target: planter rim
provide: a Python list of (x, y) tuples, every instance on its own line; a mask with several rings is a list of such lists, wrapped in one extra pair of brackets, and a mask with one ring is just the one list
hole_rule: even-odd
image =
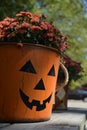
[(41, 47), (46, 49), (50, 49), (50, 50), (55, 52), (60, 55), (61, 55), (57, 49), (55, 48), (44, 45), (31, 43), (27, 43), (15, 42), (0, 42), (0, 46), (5, 45), (16, 45), (16, 46), (21, 43), (22, 45), (23, 43), (23, 46), (27, 45), (36, 47), (40, 47), (41, 49)]

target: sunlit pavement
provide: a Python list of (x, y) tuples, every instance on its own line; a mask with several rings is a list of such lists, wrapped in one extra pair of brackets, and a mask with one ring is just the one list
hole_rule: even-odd
[(83, 100), (68, 100), (68, 111), (73, 111), (73, 113), (81, 113), (82, 115), (82, 113), (86, 115), (86, 121), (84, 130), (87, 130), (87, 99)]
[(68, 100), (68, 107), (76, 108), (80, 109), (83, 108), (81, 109), (86, 109), (87, 111), (87, 101), (81, 100)]

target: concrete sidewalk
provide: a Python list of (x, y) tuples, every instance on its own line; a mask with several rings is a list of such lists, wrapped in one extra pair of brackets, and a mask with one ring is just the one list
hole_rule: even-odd
[(64, 111), (53, 111), (51, 119), (49, 121), (34, 123), (16, 123), (12, 124), (6, 123), (0, 123), (0, 130), (87, 130), (86, 122), (87, 108), (87, 102), (73, 100), (68, 100), (68, 110)]
[(87, 110), (87, 101), (79, 100), (68, 100), (68, 108), (76, 108), (80, 109)]
[(87, 99), (86, 101), (80, 100), (68, 100), (68, 112), (72, 112), (73, 111), (75, 113), (85, 114), (86, 118), (85, 127), (84, 125), (84, 130), (87, 130)]

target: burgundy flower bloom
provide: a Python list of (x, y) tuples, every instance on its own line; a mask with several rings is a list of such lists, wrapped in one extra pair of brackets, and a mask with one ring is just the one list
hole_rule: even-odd
[(31, 28), (31, 31), (34, 32), (38, 30), (42, 30), (41, 27), (33, 25)]
[(41, 22), (41, 25), (40, 25), (42, 29), (47, 30), (48, 28), (47, 24), (45, 22)]
[(83, 70), (81, 66), (80, 63), (77, 62), (71, 59), (69, 56), (65, 55), (64, 54), (63, 60), (63, 64), (66, 66), (68, 66), (72, 68), (74, 67), (77, 73), (82, 72), (80, 71), (84, 71)]

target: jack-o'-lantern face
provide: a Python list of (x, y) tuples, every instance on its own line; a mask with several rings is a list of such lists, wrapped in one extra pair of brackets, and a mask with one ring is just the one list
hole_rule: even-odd
[[(40, 100), (36, 99), (32, 99), (32, 101), (30, 101), (30, 96), (28, 96), (21, 88), (19, 89), (20, 95), (20, 96), (23, 102), (28, 108), (32, 110), (33, 107), (36, 106), (36, 111), (40, 111), (45, 109), (46, 107), (46, 103), (50, 103), (52, 95), (52, 92), (50, 92), (49, 96), (45, 99), (42, 100), (42, 103), (40, 103)], [(34, 66), (30, 60), (27, 62), (26, 63), (20, 70), (21, 71), (24, 73), (24, 72), (28, 74), (31, 73), (29, 74), (33, 74), (32, 77), (34, 74), (37, 75), (39, 73), (36, 71)], [(38, 94), (41, 94), (42, 91), (46, 91), (46, 87), (44, 83), (43, 78), (41, 77), (38, 82), (34, 87), (34, 91), (39, 91), (40, 93)], [(53, 64), (49, 70), (48, 69), (47, 76), (53, 76), (54, 78), (55, 74), (55, 69)]]
[(23, 44), (25, 45), (21, 48), (17, 48), (14, 44), (11, 43), (7, 44), (6, 42), (6, 45), (1, 45), (0, 48), (0, 74), (0, 120), (5, 121), (31, 121), (41, 121), (50, 119), (55, 94), (56, 84), (60, 60), (60, 55), (59, 57), (58, 52), (53, 49), (42, 46), (29, 44)]

